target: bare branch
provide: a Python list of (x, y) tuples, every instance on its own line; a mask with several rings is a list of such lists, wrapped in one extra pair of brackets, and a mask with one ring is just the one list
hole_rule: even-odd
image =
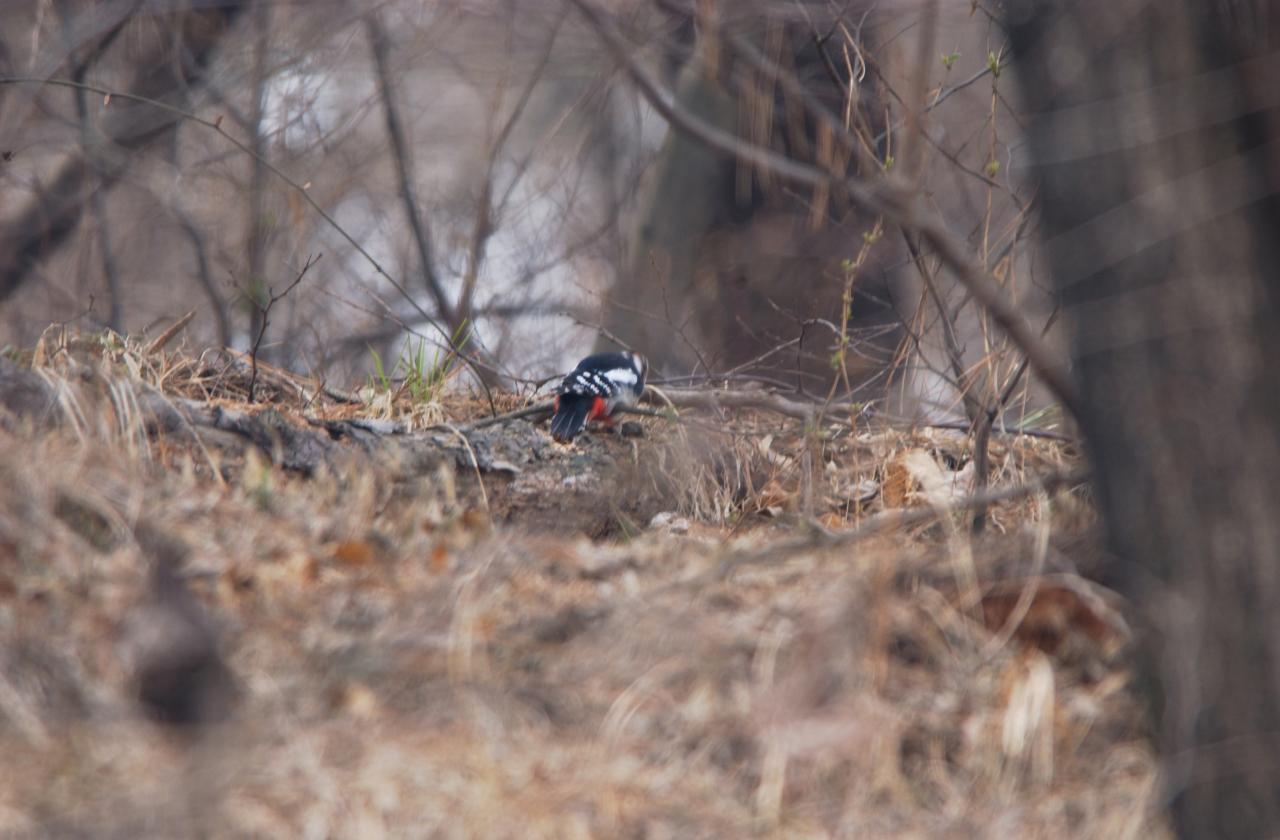
[(246, 298), (254, 307), (260, 319), (258, 329), (251, 350), (251, 376), (249, 384), (247, 401), (252, 404), (255, 400), (255, 391), (258, 375), (258, 360), (259, 350), (269, 324), (270, 313), (275, 304), (284, 299), (294, 288), (298, 286), (308, 271), (323, 255), (316, 255), (308, 259), (294, 280), (280, 294), (275, 294), (268, 288), (265, 302), (249, 292), (243, 290)]
[(408, 148), (388, 64), (389, 41), (377, 11), (366, 14), (364, 21), (379, 82), (388, 136), (398, 176), (401, 196), (417, 250), (424, 283), (434, 300), (442, 319), (457, 331), (455, 311), (447, 296), (435, 267), (430, 229), (423, 216), (415, 193), (413, 163)]
[(947, 358), (970, 423), (977, 424), (982, 413), (982, 405), (976, 394), (978, 384), (966, 373), (963, 354), (956, 331), (955, 317), (959, 312), (949, 310), (938, 289), (936, 279), (926, 263), (914, 233), (904, 228), (901, 232), (928, 294), (938, 312)]
[[(482, 177), (480, 201), (476, 212), (467, 264), (457, 309), (461, 319), (471, 319), (475, 291), (488, 242), (495, 230), (494, 179), (498, 162), (515, 126), (523, 114), (550, 60), (562, 20), (563, 14), (556, 22), (548, 35), (543, 53), (530, 73), (528, 82), (518, 95), (510, 114), (489, 145), (485, 170)], [(529, 168), (529, 160), (525, 159), (505, 191), (508, 197)], [(500, 85), (494, 101), (493, 116), (501, 105), (503, 85)]]
[(231, 339), (231, 327), (226, 304), (216, 287), (210, 270), (204, 236), (186, 211), (175, 203), (171, 209), (179, 225), (191, 243), (196, 261), (196, 277), (209, 300), (210, 306), (216, 325), (219, 344), (223, 347), (229, 346)]
[[(651, 388), (646, 393), (647, 401), (659, 404), (667, 403), (678, 408), (755, 408), (774, 412), (810, 423), (817, 415), (818, 405), (791, 400), (776, 393), (765, 391), (686, 389)], [(656, 399), (649, 392), (657, 392)]]

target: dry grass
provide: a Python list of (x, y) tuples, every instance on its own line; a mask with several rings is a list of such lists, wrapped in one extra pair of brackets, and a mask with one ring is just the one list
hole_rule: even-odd
[[(962, 435), (878, 431), (808, 442), (766, 415), (726, 417), (734, 432), (678, 432), (651, 420), (645, 445), (667, 453), (672, 511), (691, 520), (686, 528), (636, 526), (630, 538), (593, 541), (571, 533), (534, 535), (492, 524), (467, 490), (466, 471), (389, 482), (376, 466), (302, 479), (255, 455), (219, 465), (220, 485), (197, 448), (143, 435), (121, 383), (145, 383), (173, 396), (234, 401), (237, 376), (181, 355), (147, 354), (127, 341), (87, 355), (44, 349), (40, 369), (71, 383), (90, 363), (115, 399), (94, 402), (68, 387), (66, 412), (83, 420), (55, 432), (0, 433), (0, 837), (401, 837), (480, 838), (965, 837), (1167, 837), (1151, 800), (1156, 770), (1129, 685), (1115, 600), (1074, 572), (1091, 544), (1089, 505), (1072, 493), (999, 506), (990, 536), (972, 540), (955, 521), (877, 538), (848, 549), (794, 553), (721, 580), (703, 574), (740, 548), (757, 549), (806, 515), (843, 529), (886, 504), (912, 504), (931, 493), (922, 451), (942, 474), (964, 456)], [(230, 722), (178, 734), (147, 721), (132, 698), (124, 629), (147, 596), (147, 557), (135, 536), (140, 522), (185, 542), (187, 583), (214, 616), (241, 697)], [(1009, 440), (996, 449), (997, 482), (1074, 459), (1061, 444)], [(281, 413), (356, 410), (277, 382), (269, 392)], [(443, 398), (441, 415), (460, 424), (478, 413), (475, 401)], [(605, 442), (625, 460), (633, 443)]]

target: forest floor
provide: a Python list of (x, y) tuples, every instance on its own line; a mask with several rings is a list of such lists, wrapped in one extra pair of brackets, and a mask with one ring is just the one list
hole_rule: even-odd
[[(1124, 603), (1093, 580), (1106, 565), (1087, 488), (1068, 482), (1049, 493), (1016, 490), (1037, 477), (1079, 468), (1077, 448), (1058, 439), (996, 434), (991, 443), (991, 489), (1011, 489), (975, 535), (967, 508), (974, 469), (964, 432), (800, 422), (762, 409), (704, 410), (636, 419), (630, 437), (592, 431), (569, 448), (551, 442), (544, 425), (523, 420), (468, 430), (493, 410), (487, 399), (438, 389), (425, 402), (396, 387), (348, 396), (264, 367), (248, 403), (250, 367), (227, 353), (191, 355), (138, 341), (52, 330), (36, 348), (0, 359), (0, 830), (5, 838), (327, 838), (1168, 837), (1156, 800), (1156, 770), (1128, 667)], [(498, 411), (524, 404), (504, 394)]]

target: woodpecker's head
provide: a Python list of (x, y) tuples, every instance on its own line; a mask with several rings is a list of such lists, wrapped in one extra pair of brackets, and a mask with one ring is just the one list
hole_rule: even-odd
[(648, 367), (647, 359), (642, 355), (633, 351), (628, 351), (623, 354), (628, 360), (637, 376), (636, 392), (638, 393), (644, 390)]

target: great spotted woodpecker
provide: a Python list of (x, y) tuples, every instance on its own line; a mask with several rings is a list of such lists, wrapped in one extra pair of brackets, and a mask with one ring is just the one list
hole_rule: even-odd
[(643, 356), (634, 352), (593, 354), (581, 360), (573, 371), (565, 377), (558, 389), (550, 429), (554, 440), (564, 443), (572, 441), (590, 420), (602, 420), (611, 425), (613, 413), (619, 408), (634, 405), (645, 388), (647, 361)]

